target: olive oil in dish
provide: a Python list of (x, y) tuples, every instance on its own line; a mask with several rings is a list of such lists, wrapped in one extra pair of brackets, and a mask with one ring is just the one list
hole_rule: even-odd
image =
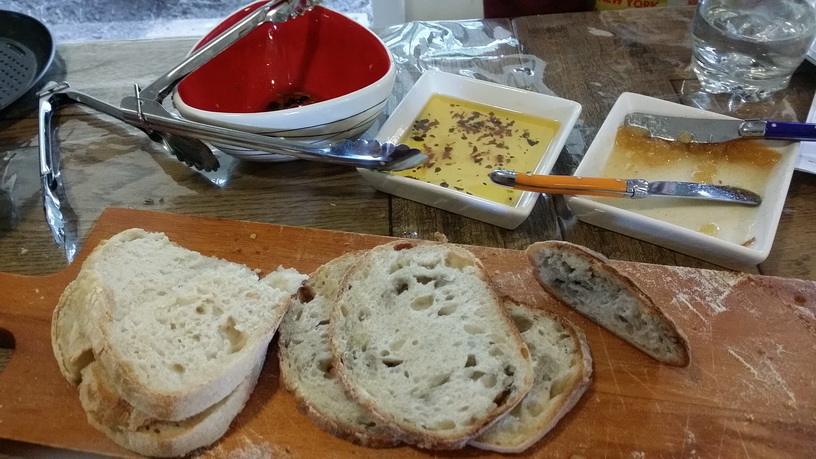
[(560, 126), (558, 121), (533, 116), (434, 93), (399, 142), (421, 149), (430, 158), (424, 164), (414, 169), (392, 173), (452, 189), (513, 207), (518, 202), (521, 192), (493, 184), (488, 177), (488, 173), (495, 168), (511, 169), (521, 173), (530, 173), (534, 171)]

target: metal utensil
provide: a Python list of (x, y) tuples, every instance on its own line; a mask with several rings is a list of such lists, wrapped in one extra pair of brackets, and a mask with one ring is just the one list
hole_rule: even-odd
[(127, 120), (142, 119), (150, 128), (185, 136), (195, 137), (205, 141), (218, 142), (246, 148), (283, 154), (307, 160), (345, 165), (361, 168), (386, 171), (410, 169), (417, 166), (426, 160), (427, 156), (419, 150), (403, 144), (398, 145), (373, 139), (356, 141), (344, 140), (323, 146), (313, 146), (280, 138), (268, 136), (186, 120), (170, 116), (157, 102), (135, 98), (124, 98), (122, 105), (122, 110)]
[(0, 11), (0, 74), (0, 110), (5, 109), (25, 94), (38, 83), (52, 62), (55, 52), (55, 43), (48, 29), (39, 21), (21, 13), (9, 11)]
[(183, 61), (142, 90), (137, 87), (135, 95), (122, 99), (121, 108), (126, 121), (134, 125), (141, 125), (149, 131), (154, 129), (187, 137), (193, 137), (206, 141), (283, 154), (302, 159), (346, 165), (368, 169), (388, 171), (410, 169), (424, 162), (428, 158), (420, 150), (406, 146), (373, 140), (357, 141), (346, 140), (320, 147), (268, 136), (186, 120), (169, 113), (161, 104), (164, 99), (183, 78), (260, 25), (266, 22), (280, 23), (301, 15), (320, 2), (319, 0), (276, 0), (263, 5), (211, 40), (192, 53)]
[[(46, 102), (49, 110), (54, 111), (66, 103), (78, 103), (90, 107), (128, 123), (148, 133), (154, 140), (161, 141), (181, 160), (197, 168), (209, 171), (217, 169), (218, 160), (201, 140), (222, 142), (244, 147), (280, 153), (303, 159), (344, 165), (375, 170), (400, 170), (414, 168), (428, 158), (417, 149), (376, 140), (344, 140), (324, 146), (312, 146), (282, 139), (184, 120), (173, 116), (156, 102), (135, 97), (126, 98), (122, 106), (135, 108), (119, 108), (88, 95), (71, 89), (67, 82), (48, 87), (40, 92), (42, 108)], [(50, 117), (40, 119), (40, 143), (45, 149), (40, 153), (44, 171), (51, 169), (57, 155), (51, 136)]]
[(770, 139), (804, 141), (816, 141), (816, 124), (752, 119), (748, 120), (708, 119), (666, 116), (643, 113), (631, 113), (624, 118), (624, 125), (639, 127), (647, 130), (652, 137), (673, 141), (688, 143), (712, 143), (723, 142), (736, 139)]
[(364, 141), (342, 141), (322, 147), (287, 140), (183, 119), (171, 113), (162, 106), (162, 102), (180, 80), (264, 22), (282, 22), (302, 14), (319, 2), (315, 0), (274, 0), (262, 6), (204, 45), (144, 89), (135, 86), (134, 95), (122, 99), (119, 110), (112, 110), (109, 105), (83, 94), (70, 90), (66, 84), (44, 95), (56, 97), (59, 92), (66, 93), (69, 99), (98, 109), (141, 129), (148, 134), (163, 139), (179, 159), (193, 165), (205, 167), (210, 164), (218, 165), (214, 156), (196, 145), (190, 138), (287, 155), (302, 159), (346, 165), (361, 168), (385, 171), (411, 169), (428, 159), (420, 150), (406, 146), (370, 140)]
[(734, 187), (687, 182), (659, 181), (651, 182), (641, 179), (592, 178), (588, 177), (545, 175), (522, 174), (512, 171), (497, 169), (488, 174), (492, 181), (497, 184), (521, 190), (553, 194), (567, 194), (637, 198), (654, 197), (666, 197), (700, 199), (753, 206), (759, 205), (762, 201), (759, 195), (751, 191)]
[[(135, 125), (153, 140), (162, 143), (169, 152), (188, 165), (199, 170), (210, 171), (217, 170), (220, 165), (218, 160), (207, 145), (200, 140), (165, 132), (146, 129), (139, 125)], [(56, 111), (62, 106), (71, 103), (77, 103), (94, 109), (122, 121), (126, 121), (125, 116), (121, 109), (91, 96), (71, 89), (67, 82), (52, 84), (37, 93), (41, 100), (47, 101), (49, 109)], [(39, 127), (40, 144), (45, 146), (49, 149), (43, 153), (43, 161), (54, 162), (48, 158), (55, 158), (54, 145), (50, 138), (51, 134), (50, 117), (42, 120)]]

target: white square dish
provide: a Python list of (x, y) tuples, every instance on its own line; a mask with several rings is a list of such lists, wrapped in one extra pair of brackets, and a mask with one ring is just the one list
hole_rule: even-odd
[[(703, 201), (657, 198), (642, 198), (637, 205), (630, 204), (636, 200), (626, 198), (594, 198), (575, 196), (568, 198), (568, 205), (581, 221), (621, 233), (729, 268), (740, 270), (759, 264), (767, 258), (773, 242), (796, 161), (797, 142), (764, 141), (764, 145), (782, 154), (771, 170), (763, 189), (754, 190), (762, 196), (762, 203), (755, 208)], [(618, 127), (622, 125), (626, 115), (635, 112), (645, 112), (651, 114), (716, 119), (734, 119), (726, 116), (634, 93), (623, 93), (616, 102), (573, 175), (589, 177), (599, 176), (612, 153)], [(704, 220), (713, 214), (718, 224), (718, 236), (706, 234), (690, 227), (698, 224), (693, 217), (684, 219), (678, 215), (697, 216)], [(637, 212), (647, 204), (652, 207), (648, 212), (656, 214), (648, 217)], [(660, 180), (674, 180), (687, 181), (687, 177), (661, 177)], [(663, 205), (666, 220), (654, 217)], [(623, 179), (648, 178), (644, 177), (615, 177)], [(677, 221), (673, 223), (667, 220), (682, 220), (683, 227)], [(737, 185), (733, 183), (722, 183), (726, 185)]]
[[(376, 136), (378, 140), (399, 143), (434, 95), (444, 96), (521, 115), (551, 120), (559, 124), (551, 140), (532, 147), (539, 159), (535, 168), (527, 172), (538, 174), (548, 174), (553, 167), (581, 111), (581, 106), (577, 102), (439, 71), (428, 71), (421, 76), (392, 114), (384, 123)], [(363, 177), (378, 190), (512, 230), (519, 226), (531, 213), (539, 194), (532, 192), (520, 192), (514, 205), (504, 204), (461, 191), (416, 179), (384, 172), (359, 169)], [(484, 182), (490, 182), (488, 175), (490, 171), (485, 165)], [(507, 169), (513, 168), (509, 162)]]

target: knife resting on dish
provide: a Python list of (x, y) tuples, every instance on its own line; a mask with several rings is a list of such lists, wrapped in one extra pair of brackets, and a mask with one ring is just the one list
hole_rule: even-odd
[(745, 189), (728, 186), (689, 182), (661, 181), (648, 181), (641, 179), (628, 179), (548, 175), (520, 174), (513, 171), (498, 169), (491, 172), (489, 176), (494, 183), (522, 190), (554, 194), (570, 194), (638, 198), (662, 196), (666, 197), (699, 199), (755, 206), (761, 204), (761, 198), (758, 194)]
[(624, 125), (637, 127), (645, 129), (651, 137), (686, 143), (712, 143), (723, 142), (738, 139), (769, 139), (799, 141), (816, 141), (816, 124), (752, 119), (747, 120), (733, 119), (712, 119), (666, 116), (643, 113), (632, 113), (625, 116)]

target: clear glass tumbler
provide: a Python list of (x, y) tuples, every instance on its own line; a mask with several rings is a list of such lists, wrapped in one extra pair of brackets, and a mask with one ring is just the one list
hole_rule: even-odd
[(793, 73), (802, 62), (816, 33), (816, 9), (811, 0), (700, 0), (692, 24), (692, 67), (705, 91), (713, 93), (732, 93), (746, 100), (762, 100), (787, 86)]

